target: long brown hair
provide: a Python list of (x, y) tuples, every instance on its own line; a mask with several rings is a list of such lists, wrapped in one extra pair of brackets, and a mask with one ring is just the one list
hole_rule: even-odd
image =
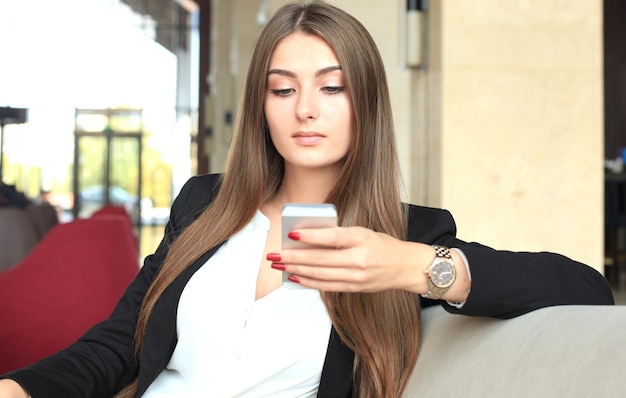
[[(162, 267), (145, 296), (139, 315), (135, 338), (137, 358), (140, 358), (147, 322), (158, 299), (171, 282), (205, 252), (228, 239), (247, 224), (261, 205), (276, 193), (282, 181), (284, 166), (282, 158), (272, 144), (263, 112), (267, 73), (272, 52), (281, 39), (296, 31), (317, 35), (329, 43), (339, 60), (353, 105), (355, 124), (354, 141), (335, 185), (326, 199), (337, 206), (341, 226), (358, 225), (402, 239), (406, 238), (406, 221), (401, 202), (394, 128), (384, 67), (375, 43), (363, 25), (341, 9), (319, 2), (308, 4), (287, 4), (278, 10), (261, 33), (253, 52), (238, 113), (237, 125), (221, 187), (214, 201), (173, 243)], [(354, 373), (354, 395), (367, 398), (393, 398), (401, 396), (416, 361), (419, 349), (421, 324), (419, 299), (414, 295), (397, 289), (374, 293), (321, 293), (334, 327), (346, 345), (355, 352)], [(117, 396), (130, 397), (136, 393), (136, 380)]]

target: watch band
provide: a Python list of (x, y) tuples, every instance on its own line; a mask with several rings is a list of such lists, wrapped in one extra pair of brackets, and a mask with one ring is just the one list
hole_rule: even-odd
[(450, 251), (447, 247), (435, 245), (432, 245), (435, 251), (435, 255), (436, 257), (450, 259), (448, 260), (452, 261), (452, 257), (451, 256)]
[[(454, 282), (456, 275), (456, 271), (454, 262), (448, 248), (441, 246), (433, 245), (435, 252), (435, 257), (430, 265), (426, 269), (424, 272), (428, 275), (429, 281), (429, 291), (421, 296), (423, 297), (436, 300), (441, 298), (447, 291)], [(435, 266), (440, 267), (442, 264), (445, 267), (451, 275), (451, 279), (444, 283), (440, 284), (435, 280), (437, 276), (433, 273)]]

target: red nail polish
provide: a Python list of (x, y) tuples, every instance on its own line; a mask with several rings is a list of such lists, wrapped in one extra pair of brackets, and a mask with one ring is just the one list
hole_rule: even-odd
[(294, 275), (290, 275), (289, 277), (288, 275), (288, 280), (295, 283), (300, 283), (299, 279), (295, 276)]
[(300, 239), (300, 233), (298, 232), (289, 232), (288, 235), (289, 239), (296, 241), (299, 241)]
[(268, 261), (276, 262), (280, 262), (281, 261), (281, 257), (280, 253), (268, 253), (266, 257)]
[(272, 263), (271, 266), (271, 268), (282, 271), (286, 270), (285, 269), (285, 264), (279, 263)]

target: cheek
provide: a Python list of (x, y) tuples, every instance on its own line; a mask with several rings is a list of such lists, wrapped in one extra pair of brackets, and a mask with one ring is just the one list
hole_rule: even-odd
[(269, 128), (272, 133), (275, 129), (280, 128), (281, 123), (280, 120), (284, 121), (285, 119), (286, 106), (282, 105), (274, 100), (272, 99), (266, 99), (264, 110), (265, 118)]
[(343, 140), (342, 140), (345, 145), (351, 145), (355, 134), (355, 120), (353, 110), (350, 104), (345, 104), (337, 114), (336, 120), (343, 136)]

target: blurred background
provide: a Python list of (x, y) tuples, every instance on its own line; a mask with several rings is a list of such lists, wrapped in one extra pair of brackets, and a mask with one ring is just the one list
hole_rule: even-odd
[[(419, 204), (447, 208), (456, 218), (460, 238), (503, 249), (556, 251), (593, 266), (608, 277), (616, 289), (625, 285), (626, 245), (626, 196), (624, 164), (626, 139), (626, 3), (619, 0), (391, 0), (329, 0), (357, 17), (373, 35), (385, 62), (392, 99), (406, 200)], [(1, 180), (29, 201), (51, 203), (62, 223), (88, 216), (107, 203), (123, 205), (131, 215), (142, 258), (156, 248), (168, 216), (168, 208), (184, 182), (194, 174), (223, 171), (240, 92), (255, 39), (274, 10), (287, 1), (267, 0), (35, 0), (0, 3), (0, 114), (2, 123)]]

